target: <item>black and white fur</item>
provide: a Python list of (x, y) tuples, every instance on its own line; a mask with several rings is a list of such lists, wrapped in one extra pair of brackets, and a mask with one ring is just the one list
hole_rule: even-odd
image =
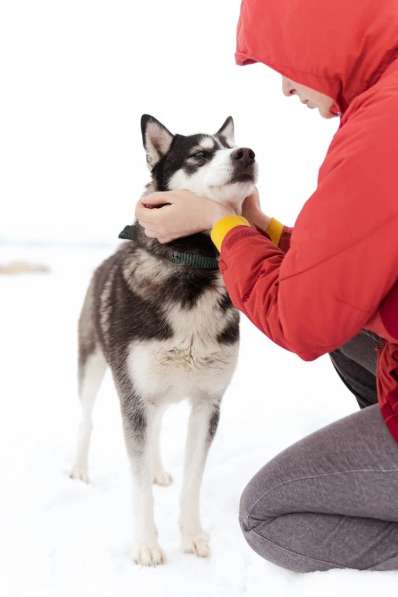
[[(162, 244), (146, 236), (141, 225), (135, 221), (135, 239), (121, 244), (117, 251), (95, 270), (86, 295), (79, 321), (79, 392), (82, 409), (82, 419), (79, 427), (76, 458), (70, 476), (88, 482), (88, 455), (94, 402), (106, 368), (110, 367), (119, 397), (126, 445), (134, 482), (134, 513), (136, 529), (135, 561), (144, 565), (158, 565), (166, 560), (159, 544), (154, 520), (152, 483), (167, 486), (173, 479), (164, 469), (159, 448), (159, 437), (162, 414), (172, 402), (188, 399), (191, 404), (179, 517), (183, 550), (204, 557), (209, 555), (208, 536), (202, 528), (199, 511), (199, 493), (208, 450), (217, 429), (221, 399), (231, 379), (237, 362), (239, 341), (239, 312), (233, 307), (218, 269), (197, 269), (169, 261), (165, 254), (168, 248), (211, 257), (219, 257), (207, 231)], [(229, 117), (216, 134), (174, 135), (155, 118), (144, 114), (141, 121), (143, 140), (151, 176), (146, 192), (187, 189), (201, 196), (234, 206), (239, 213), (244, 198), (254, 190), (258, 169), (251, 149), (235, 147), (233, 119)]]

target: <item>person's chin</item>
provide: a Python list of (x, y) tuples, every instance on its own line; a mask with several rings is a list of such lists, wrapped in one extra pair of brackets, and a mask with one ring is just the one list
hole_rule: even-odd
[(333, 113), (328, 110), (326, 110), (326, 111), (320, 108), (319, 107), (319, 112), (322, 117), (326, 119), (330, 119), (335, 117), (338, 115), (334, 113)]

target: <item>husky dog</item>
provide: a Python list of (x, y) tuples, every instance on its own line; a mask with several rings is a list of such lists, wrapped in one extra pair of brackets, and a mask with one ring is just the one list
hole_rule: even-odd
[[(208, 450), (218, 426), (221, 399), (232, 377), (237, 362), (239, 341), (239, 312), (234, 308), (226, 291), (218, 265), (218, 252), (207, 231), (180, 238), (163, 244), (147, 236), (137, 220), (122, 236), (130, 238), (96, 269), (86, 294), (79, 321), (79, 393), (82, 409), (82, 418), (78, 433), (77, 451), (71, 477), (88, 482), (88, 454), (94, 402), (106, 368), (110, 367), (120, 401), (125, 440), (133, 477), (136, 536), (134, 560), (141, 565), (158, 565), (166, 560), (159, 544), (154, 520), (152, 482), (166, 487), (173, 479), (164, 469), (159, 448), (161, 418), (166, 408), (173, 402), (189, 399), (191, 404), (179, 517), (183, 550), (204, 558), (209, 555), (208, 535), (202, 529), (199, 511), (199, 493)], [(216, 134), (174, 135), (155, 118), (144, 114), (140, 123), (151, 179), (143, 195), (156, 191), (186, 189), (216, 201), (233, 205), (239, 213), (244, 199), (253, 191), (257, 176), (257, 166), (253, 150), (234, 146), (234, 122), (230, 116)]]

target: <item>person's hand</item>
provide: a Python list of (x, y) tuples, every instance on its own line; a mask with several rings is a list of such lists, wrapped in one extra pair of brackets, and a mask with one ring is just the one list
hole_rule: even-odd
[(187, 190), (156, 192), (142, 197), (136, 204), (135, 213), (136, 219), (144, 228), (146, 236), (156, 238), (161, 243), (167, 243), (174, 239), (210, 229), (216, 221), (227, 215), (237, 214), (232, 207), (223, 205), (215, 201), (197, 195)]
[(251, 225), (257, 226), (261, 229), (265, 231), (268, 226), (270, 222), (271, 218), (264, 213), (261, 209), (258, 189), (256, 188), (252, 194), (245, 198), (242, 207), (242, 213), (241, 215), (247, 219)]

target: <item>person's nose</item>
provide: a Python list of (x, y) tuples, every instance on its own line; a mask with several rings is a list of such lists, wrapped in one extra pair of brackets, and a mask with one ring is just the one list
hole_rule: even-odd
[(289, 96), (295, 94), (295, 90), (292, 84), (288, 79), (284, 78), (283, 79), (282, 88), (284, 96)]

